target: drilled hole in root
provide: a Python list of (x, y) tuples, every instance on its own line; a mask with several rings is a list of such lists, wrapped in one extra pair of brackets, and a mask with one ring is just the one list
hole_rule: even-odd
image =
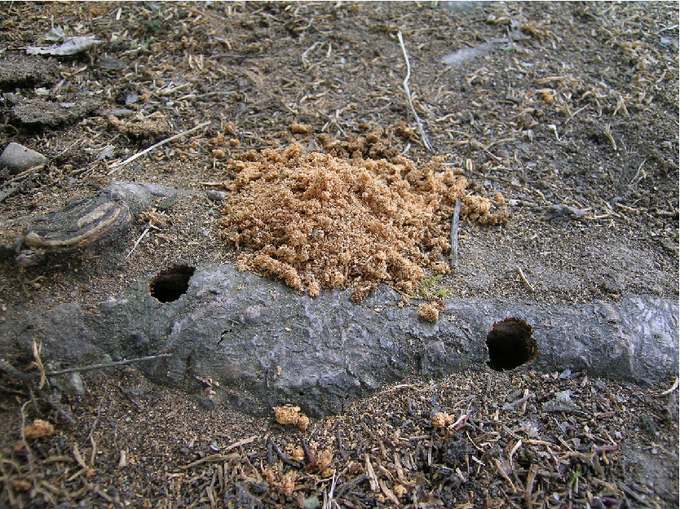
[(504, 371), (511, 370), (534, 361), (538, 354), (538, 345), (532, 335), (532, 327), (525, 321), (514, 318), (508, 318), (496, 323), (491, 327), (486, 340), (489, 355), (488, 366), (497, 371)]
[(159, 301), (163, 303), (176, 301), (187, 291), (189, 281), (195, 271), (194, 267), (183, 265), (176, 265), (162, 271), (152, 279), (149, 285), (149, 291), (151, 295)]

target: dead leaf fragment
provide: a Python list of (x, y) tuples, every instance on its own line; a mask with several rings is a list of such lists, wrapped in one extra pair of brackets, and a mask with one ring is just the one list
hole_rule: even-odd
[(105, 41), (95, 39), (94, 36), (77, 36), (65, 38), (63, 43), (54, 45), (47, 47), (28, 46), (26, 52), (30, 55), (41, 55), (64, 56), (72, 55), (87, 50), (96, 44), (101, 43)]

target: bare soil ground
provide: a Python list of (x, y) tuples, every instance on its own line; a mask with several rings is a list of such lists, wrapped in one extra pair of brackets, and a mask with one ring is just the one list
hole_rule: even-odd
[[(116, 180), (158, 183), (192, 191), (172, 206), (127, 259), (123, 258), (150, 223), (139, 217), (113, 248), (96, 246), (48, 257), (42, 264), (19, 269), (6, 248), (0, 280), (2, 313), (21, 313), (72, 300), (94, 305), (171, 265), (234, 262), (234, 249), (219, 236), (220, 205), (205, 197), (212, 184), (232, 179), (227, 160), (243, 153), (297, 142), (314, 149), (324, 133), (340, 139), (367, 134), (364, 125), (383, 127), (392, 147), (422, 165), (437, 154), (472, 182), (475, 193), (492, 197), (499, 191), (510, 201), (511, 219), (506, 227), (461, 224), (459, 267), (436, 284), (449, 295), (575, 303), (632, 293), (678, 297), (678, 14), (676, 3), (486, 3), (482, 4), (406, 3), (172, 3), (0, 4), (1, 148), (13, 140), (46, 155), (49, 163), (23, 176), (5, 174), (0, 209), (1, 243), (9, 247), (33, 217), (57, 209)], [(671, 373), (666, 387), (643, 388), (577, 374), (463, 373), (436, 382), (421, 380), (384, 390), (345, 413), (315, 421), (305, 431), (238, 414), (223, 406), (209, 410), (193, 397), (147, 383), (132, 367), (85, 375), (86, 394), (60, 396), (79, 422), (72, 426), (27, 387), (6, 375), (0, 380), (2, 503), (13, 506), (308, 507), (678, 507), (678, 436), (677, 391), (661, 396), (678, 374)], [(44, 35), (59, 26), (69, 35), (93, 35), (102, 42), (80, 55), (55, 58), (26, 56), (26, 46), (45, 45)], [(410, 60), (413, 102), (435, 152), (426, 151), (401, 85), (407, 70), (396, 33), (402, 32)], [(42, 418), (57, 425), (53, 436), (33, 440), (21, 436), (22, 422)], [(1, 337), (2, 357), (25, 370), (32, 358)], [(207, 122), (203, 127), (123, 166), (122, 161), (159, 141)], [(567, 389), (574, 403), (554, 413), (545, 405)], [(432, 419), (439, 410), (453, 416), (450, 429), (436, 428)], [(403, 122), (416, 133), (404, 135)]]

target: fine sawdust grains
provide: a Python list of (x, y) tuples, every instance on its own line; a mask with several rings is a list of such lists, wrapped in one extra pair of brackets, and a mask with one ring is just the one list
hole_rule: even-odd
[(449, 249), (450, 220), (457, 200), (462, 200), (461, 214), (483, 223), (497, 224), (508, 221), (504, 211), (492, 213), (489, 199), (466, 195), (467, 180), (443, 168), (440, 161), (435, 160), (419, 168), (408, 158), (397, 156), (388, 161), (361, 158), (343, 159), (325, 153), (305, 151), (300, 144), (295, 143), (283, 149), (267, 149), (261, 152), (250, 151), (228, 164), (235, 178), (222, 184), (230, 191), (224, 201), (223, 217), (220, 222), (224, 237), (242, 251), (238, 259), (238, 268), (283, 280), (289, 286), (316, 296), (322, 286), (332, 288), (353, 287), (352, 300), (361, 300), (381, 281), (406, 294), (416, 290), (425, 276), (425, 268), (441, 274), (448, 271), (448, 264), (442, 257)]

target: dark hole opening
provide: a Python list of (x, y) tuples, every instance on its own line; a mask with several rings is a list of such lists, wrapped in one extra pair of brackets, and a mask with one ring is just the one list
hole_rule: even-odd
[(486, 341), (490, 359), (487, 363), (492, 370), (503, 371), (511, 370), (534, 361), (538, 354), (538, 345), (532, 335), (532, 327), (524, 321), (516, 318), (508, 318), (494, 324), (488, 334)]
[(182, 295), (187, 291), (189, 281), (195, 271), (194, 267), (183, 265), (175, 265), (175, 266), (165, 269), (152, 279), (149, 285), (149, 293), (158, 300), (163, 303), (176, 301)]

